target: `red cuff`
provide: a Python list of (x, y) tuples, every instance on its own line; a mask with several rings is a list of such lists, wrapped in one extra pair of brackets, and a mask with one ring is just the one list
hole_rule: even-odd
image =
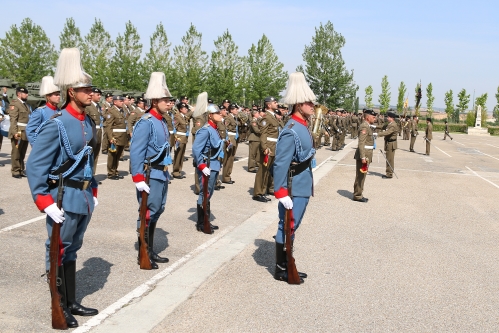
[(39, 210), (42, 211), (49, 206), (55, 202), (50, 194), (46, 195), (42, 195), (38, 194), (36, 197), (35, 203)]
[(98, 188), (92, 188), (93, 197), (97, 197), (98, 192)]
[(276, 199), (278, 199), (282, 198), (286, 196), (288, 196), (288, 189), (281, 187), (279, 190), (274, 192), (274, 195)]
[(137, 183), (143, 181), (145, 181), (145, 178), (143, 174), (137, 174), (133, 176), (132, 177), (133, 182)]
[(198, 170), (202, 171), (206, 166), (207, 168), (207, 165), (203, 163), (204, 164), (200, 164), (198, 167)]

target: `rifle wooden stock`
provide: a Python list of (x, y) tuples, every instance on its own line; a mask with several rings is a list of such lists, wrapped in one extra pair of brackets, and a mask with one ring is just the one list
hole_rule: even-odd
[[(212, 233), (211, 226), (209, 221), (208, 202), (209, 190), (208, 190), (210, 178), (210, 175), (207, 176), (203, 174), (203, 179), (205, 183), (203, 187), (203, 206), (204, 216), (203, 229), (203, 233), (207, 234), (211, 234)], [(207, 165), (208, 169), (210, 168), (211, 150), (211, 149), (208, 150)]]
[[(146, 224), (148, 193), (144, 190), (141, 194), (140, 218), (139, 239), (140, 239), (139, 254), (139, 259), (140, 269), (151, 270), (152, 268), (148, 250), (148, 246), (145, 239), (145, 233), (147, 228)], [(150, 173), (150, 165), (148, 161), (146, 168), (146, 177), (145, 181), (147, 185), (149, 185)]]
[[(50, 241), (49, 258), (50, 266), (48, 276), (49, 286), (51, 293), (52, 327), (55, 329), (59, 329), (64, 330), (68, 328), (61, 303), (61, 296), (58, 291), (57, 284), (58, 277), (57, 276), (60, 252), (59, 251), (61, 223), (52, 222), (52, 232)], [(62, 173), (59, 176), (59, 185), (57, 199), (57, 206), (60, 210), (62, 207), (63, 181)]]
[[(301, 279), (298, 273), (293, 255), (292, 232), (291, 221), (292, 223), (292, 209), (286, 209), (285, 216), (284, 226), (285, 236), (285, 243), (287, 262), (287, 266), (288, 284), (301, 284)], [(291, 199), (292, 197), (292, 173), (291, 169), (288, 173), (288, 192)]]

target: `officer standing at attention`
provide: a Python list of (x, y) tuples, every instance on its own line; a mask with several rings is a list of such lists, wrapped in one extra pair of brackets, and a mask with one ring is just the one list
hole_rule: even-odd
[(93, 148), (94, 156), (93, 175), (95, 175), (97, 164), (102, 142), (102, 128), (104, 118), (103, 117), (101, 108), (99, 104), (98, 104), (100, 100), (102, 91), (94, 86), (93, 91), (92, 100), (90, 105), (86, 107), (85, 111), (88, 116), (94, 121), (96, 129), (95, 144)]
[(180, 173), (182, 172), (183, 165), (186, 148), (188, 142), (189, 130), (189, 119), (187, 118), (188, 108), (187, 104), (183, 103), (179, 103), (177, 109), (178, 107), (178, 112), (175, 114), (174, 119), (176, 131), (176, 143), (174, 159), (173, 168), (173, 178), (182, 179), (186, 177)]
[[(206, 122), (206, 104), (213, 104), (212, 100), (207, 98), (207, 93), (201, 93), (198, 97), (196, 104), (196, 108), (193, 112), (192, 117), (193, 123), (193, 127), (191, 132), (192, 136), (192, 145), (195, 141), (195, 134)], [(194, 194), (198, 195), (200, 191), (199, 179), (196, 170), (194, 173), (195, 183)], [(204, 108), (201, 112), (198, 106), (199, 103), (204, 103)]]
[(238, 106), (235, 104), (230, 104), (229, 109), (229, 114), (224, 119), (224, 123), (226, 128), (229, 141), (228, 145), (224, 154), (225, 154), (224, 162), (222, 172), (222, 182), (228, 184), (233, 184), (236, 182), (231, 179), (231, 175), (233, 167), (235, 156), (237, 150), (239, 137), (239, 127), (237, 123), (238, 110)]
[[(46, 269), (49, 270), (50, 264), (49, 260), (50, 240), (53, 223), (61, 223), (60, 234), (63, 252), (62, 257), (62, 265), (58, 267), (58, 290), (61, 296), (62, 307), (68, 327), (73, 328), (79, 325), (73, 315), (92, 316), (98, 313), (97, 309), (87, 308), (78, 303), (76, 299), (76, 265), (77, 251), (82, 247), (84, 234), (90, 221), (94, 208), (98, 205), (97, 196), (97, 183), (92, 175), (93, 157), (92, 149), (95, 136), (95, 124), (85, 113), (85, 107), (91, 105), (92, 91), (91, 77), (81, 68), (79, 49), (75, 48), (66, 48), (61, 51), (54, 77), (54, 82), (61, 90), (64, 103), (61, 112), (43, 125), (40, 129), (27, 163), (28, 180), (32, 196), (38, 209), (47, 213), (46, 223), (48, 238), (46, 242)], [(58, 208), (56, 202), (59, 174), (62, 174), (64, 181), (64, 193), (62, 203), (62, 210)], [(72, 166), (67, 168), (68, 163)]]
[(52, 117), (56, 113), (59, 111), (60, 95), (61, 95), (58, 87), (54, 85), (52, 76), (44, 76), (42, 80), (40, 87), (39, 96), (45, 96), (46, 100), (46, 105), (38, 108), (34, 110), (31, 114), (29, 118), (28, 124), (26, 128), (26, 132), (28, 140), (32, 146), (36, 138), (38, 127), (44, 122)]
[[(157, 269), (157, 263), (167, 263), (170, 259), (159, 256), (154, 250), (154, 235), (158, 219), (165, 210), (168, 187), (168, 166), (171, 162), (169, 145), (170, 139), (165, 116), (171, 107), (171, 95), (167, 86), (164, 72), (152, 72), (144, 98), (151, 100), (151, 107), (143, 117), (137, 122), (133, 131), (130, 152), (130, 158), (132, 179), (135, 184), (138, 203), (140, 208), (142, 197), (141, 192), (145, 191), (149, 194), (147, 202), (149, 220), (148, 228), (149, 232), (147, 240), (152, 268)], [(149, 185), (146, 184), (144, 173), (149, 159), (151, 169)], [(137, 221), (137, 229), (140, 229), (140, 215)]]
[(387, 112), (388, 123), (384, 131), (378, 133), (378, 137), (384, 137), (384, 148), (386, 155), (387, 160), (386, 165), (386, 175), (383, 175), (382, 178), (389, 179), (393, 178), (393, 172), (391, 168), (394, 168), (394, 161), (395, 151), (397, 148), (397, 137), (399, 129), (394, 119), (398, 116), (393, 112)]
[[(203, 108), (196, 112), (208, 113), (208, 121), (196, 133), (196, 139), (192, 147), (194, 162), (200, 185), (200, 190), (197, 201), (197, 218), (196, 229), (203, 232), (203, 227), (205, 212), (203, 208), (203, 197), (204, 193), (203, 188), (207, 185), (208, 191), (207, 215), (211, 216), (210, 202), (218, 177), (221, 166), (220, 162), (224, 154), (224, 140), (217, 129), (217, 124), (222, 123), (222, 117), (217, 106), (213, 104), (208, 104), (198, 96), (196, 108)], [(219, 226), (211, 225), (211, 230), (217, 230)], [(208, 185), (205, 182), (205, 177), (209, 177)], [(205, 97), (206, 92), (199, 95)], [(208, 168), (208, 158), (211, 163)]]
[(427, 118), (426, 120), (427, 124), (426, 131), (425, 129), (426, 154), (424, 154), (430, 156), (430, 151), (432, 136), (432, 122), (431, 118)]
[(249, 137), (248, 135), (249, 147), (248, 168), (248, 172), (256, 173), (259, 166), (260, 154), (259, 145), (260, 147), (260, 133), (259, 122), (261, 117), (258, 111), (254, 110), (252, 113), (252, 119), (250, 123), (249, 130)]
[[(110, 146), (108, 151), (107, 170), (107, 179), (117, 180), (125, 178), (119, 175), (118, 169), (119, 163), (119, 159), (123, 151), (125, 146), (128, 142), (128, 137), (126, 131), (125, 115), (122, 106), (123, 108), (124, 97), (116, 95), (118, 96), (113, 96), (113, 101), (114, 105), (108, 110), (105, 122), (105, 129)], [(111, 144), (115, 144), (115, 151), (110, 151)]]
[[(284, 224), (286, 210), (291, 210), (292, 242), (294, 242), (295, 234), (300, 225), (310, 198), (313, 194), (313, 178), (311, 165), (315, 154), (312, 137), (308, 127), (307, 121), (314, 113), (314, 102), (316, 98), (314, 94), (307, 84), (302, 72), (290, 73), (286, 94), (281, 101), (289, 105), (292, 112), (291, 119), (287, 122), (279, 136), (277, 144), (273, 172), (275, 184), (275, 198), (279, 200), (278, 208), (279, 220), (277, 232), (275, 237), (276, 245), (276, 263), (274, 276), (275, 280), (288, 281), (286, 254), (284, 250)], [(301, 283), (307, 275), (299, 272)], [(291, 180), (292, 188), (287, 187), (291, 173)]]
[[(111, 107), (112, 107), (113, 99), (113, 95), (110, 93), (106, 93), (104, 102), (102, 104), (102, 117), (103, 115), (105, 121), (108, 112)], [(106, 125), (104, 121), (103, 125), (103, 129), (102, 150), (102, 154), (107, 154), (108, 150), (109, 142), (109, 140), (107, 136), (107, 132), (105, 129)]]
[(279, 133), (279, 123), (273, 111), (277, 110), (277, 102), (275, 98), (271, 96), (264, 99), (266, 109), (265, 116), (261, 121), (260, 150), (261, 148), (260, 162), (260, 166), (255, 177), (253, 196), (253, 200), (264, 202), (271, 201), (271, 199), (267, 197), (267, 191), (273, 188), (273, 178), (270, 173), (270, 169), (274, 161), (276, 144)]
[(410, 152), (414, 152), (414, 144), (416, 140), (416, 138), (418, 134), (418, 119), (416, 115), (414, 115), (412, 121), (410, 121), (410, 132), (411, 136), (410, 141)]
[(24, 87), (18, 87), (16, 90), (17, 99), (12, 100), (9, 107), (10, 124), (9, 135), (9, 139), (11, 139), (12, 150), (11, 151), (11, 169), (12, 177), (19, 179), (23, 177), (26, 177), (24, 160), (29, 142), (26, 133), (26, 128), (31, 112), (31, 107), (26, 103), (28, 96), (28, 90)]
[(374, 138), (371, 125), (373, 125), (376, 118), (376, 113), (371, 109), (366, 109), (364, 112), (364, 119), (359, 128), (358, 145), (354, 157), (356, 160), (356, 176), (354, 186), (353, 200), (356, 201), (367, 203), (368, 199), (363, 196), (363, 189), (368, 167), (372, 160), (374, 145)]

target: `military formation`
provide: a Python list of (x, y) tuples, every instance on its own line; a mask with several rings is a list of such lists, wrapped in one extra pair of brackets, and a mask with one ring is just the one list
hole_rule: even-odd
[[(34, 110), (26, 103), (29, 92), (26, 87), (16, 87), (16, 98), (10, 102), (3, 91), (1, 120), (9, 119), (8, 132), (2, 126), (2, 134), (11, 140), (11, 177), (18, 179), (26, 177), (37, 208), (47, 214), (46, 268), (48, 276), (56, 276), (65, 326), (78, 327), (75, 315), (94, 316), (99, 310), (82, 306), (75, 298), (76, 283), (75, 276), (77, 251), (82, 247), (84, 235), (98, 201), (98, 182), (95, 177), (99, 156), (107, 155), (107, 180), (117, 181), (125, 178), (120, 173), (120, 162), (125, 160), (125, 151), (129, 151), (130, 161), (129, 171), (135, 187), (139, 214), (137, 221), (138, 244), (147, 248), (147, 268), (143, 268), (143, 258), (139, 252), (137, 261), (142, 269), (157, 269), (159, 264), (170, 261), (154, 251), (155, 230), (161, 215), (166, 211), (168, 188), (172, 181), (184, 179), (189, 158), (185, 153), (190, 135), (192, 142), (192, 165), (195, 169), (194, 191), (198, 196), (195, 204), (197, 213), (196, 231), (212, 234), (219, 228), (210, 222), (213, 194), (236, 182), (232, 174), (238, 151), (248, 144), (247, 172), (255, 174), (252, 200), (265, 203), (277, 198), (279, 219), (276, 235), (275, 279), (294, 284), (303, 283), (308, 274), (297, 271), (292, 252), (293, 241), (313, 191), (312, 170), (315, 166), (315, 154), (318, 149), (329, 146), (332, 151), (344, 150), (347, 135), (358, 141), (353, 201), (369, 202), (362, 194), (366, 176), (376, 145), (376, 137), (383, 137), (386, 174), (382, 177), (390, 180), (395, 174), (395, 156), (398, 135), (411, 142), (411, 152), (418, 133), (417, 118), (401, 118), (390, 110), (385, 117), (369, 109), (352, 113), (340, 108), (333, 110), (318, 104), (302, 73), (291, 73), (287, 91), (280, 103), (274, 96), (265, 97), (263, 106), (252, 105), (251, 109), (225, 99), (218, 105), (204, 92), (198, 96), (195, 107), (190, 106), (188, 96), (172, 97), (163, 72), (152, 72), (147, 91), (140, 96), (106, 93), (92, 85), (92, 78), (82, 70), (79, 49), (71, 48), (62, 50), (54, 77), (43, 77), (39, 95), (45, 97), (46, 104)], [(54, 253), (50, 250), (56, 223), (60, 228), (60, 251), (57, 272), (50, 271)], [(430, 154), (432, 135), (432, 120), (428, 118), (425, 136), (426, 154)], [(26, 152), (30, 144), (33, 149), (25, 165)]]

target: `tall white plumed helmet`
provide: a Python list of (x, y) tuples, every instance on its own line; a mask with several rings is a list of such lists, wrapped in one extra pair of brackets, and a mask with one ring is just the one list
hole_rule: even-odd
[(306, 81), (304, 74), (301, 72), (296, 72), (290, 74), (288, 79), (287, 88), (285, 96), (281, 99), (281, 103), (291, 105), (308, 102), (316, 102), (316, 97)]
[(144, 95), (144, 98), (150, 100), (155, 99), (159, 99), (167, 97), (172, 97), (172, 96), (167, 86), (165, 74), (162, 72), (152, 72), (147, 89)]
[(42, 78), (42, 81), (40, 86), (39, 95), (41, 96), (45, 96), (53, 93), (58, 92), (61, 90), (54, 84), (54, 80), (52, 76), (46, 76)]
[(80, 53), (78, 48), (64, 48), (61, 52), (58, 61), (56, 70), (54, 76), (54, 84), (60, 88), (61, 96), (64, 105), (63, 108), (68, 104), (69, 99), (67, 95), (69, 88), (73, 88), (92, 87), (92, 77), (82, 69)]
[(193, 113), (193, 117), (198, 117), (206, 113), (208, 105), (208, 96), (207, 92), (202, 92), (202, 93), (198, 95), (194, 112)]

